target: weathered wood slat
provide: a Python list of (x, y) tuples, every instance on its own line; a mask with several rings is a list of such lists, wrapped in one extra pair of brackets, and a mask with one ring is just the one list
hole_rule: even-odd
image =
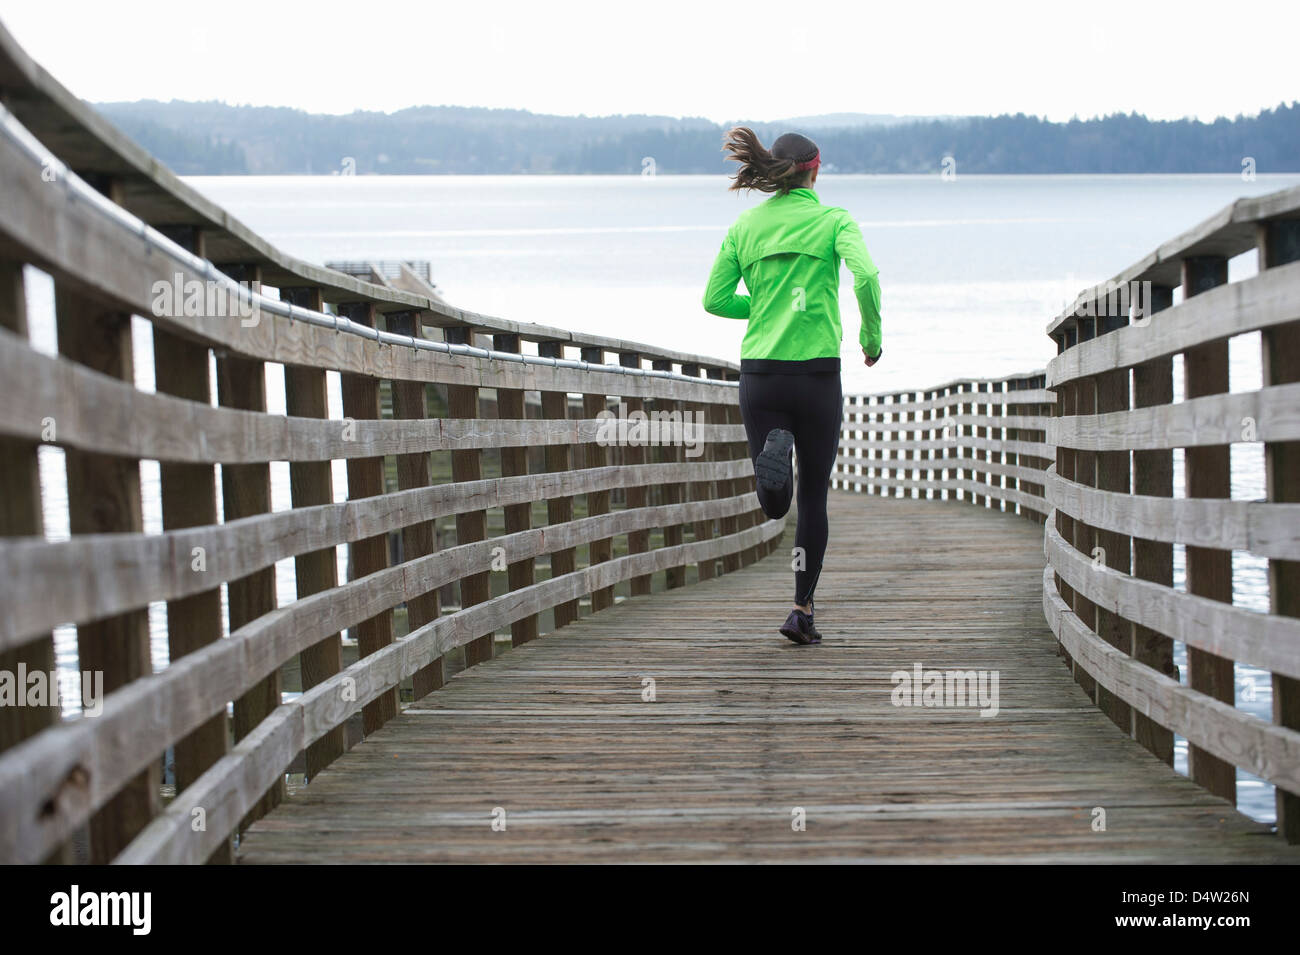
[(1300, 560), (1300, 504), (1206, 498), (1171, 498), (1097, 490), (1060, 477), (1053, 472), (1047, 475), (1049, 504), (1092, 525), (1150, 540), (1229, 550), (1239, 550), (1281, 559)]
[[(567, 596), (595, 592), (645, 570), (664, 570), (675, 560), (694, 562), (710, 554), (721, 554), (727, 545), (722, 539), (689, 543), (605, 561), (537, 585), (527, 594), (507, 594), (441, 618), (408, 635), (373, 658), (359, 661), (338, 677), (334, 687), (321, 686), (284, 706), (286, 712), (260, 741), (266, 755), (249, 745), (241, 762), (215, 767), (207, 780), (169, 806), (168, 814), (123, 855), (123, 862), (190, 861), (212, 841), (209, 833), (193, 833), (183, 822), (201, 798), (221, 807), (222, 816), (233, 816), (243, 798), (258, 785), (248, 786), (243, 769), (250, 764), (261, 767), (268, 776), (291, 748), (336, 723), (377, 692), (454, 647), (473, 642), (475, 633), (498, 628)], [(753, 546), (750, 542), (783, 533), (783, 522), (771, 521), (746, 529), (735, 544)], [(357, 702), (347, 702), (337, 690), (345, 678), (355, 683)], [(218, 817), (218, 828), (228, 820)]]
[[(246, 837), (243, 862), (760, 861), (1295, 861), (1296, 852), (1147, 754), (1093, 708), (1058, 664), (1053, 636), (1040, 616), (1042, 585), (1039, 527), (999, 514), (942, 502), (876, 501), (835, 493), (819, 623), (828, 640), (821, 648), (795, 648), (774, 632), (788, 601), (789, 562), (774, 559), (707, 583), (621, 604), (453, 679), (445, 689), (357, 747)], [(919, 661), (928, 669), (997, 669), (1001, 675), (1001, 710), (984, 720), (971, 710), (893, 707), (891, 673)], [(181, 802), (132, 848), (133, 859), (182, 860), (195, 854)], [(955, 560), (972, 572), (955, 588), (948, 568)], [(1107, 832), (1091, 831), (1095, 806), (1107, 810)], [(492, 809), (506, 810), (507, 831), (492, 831)], [(791, 830), (794, 807), (806, 810), (806, 832)], [(656, 701), (642, 701), (644, 677), (656, 679)], [(863, 507), (870, 508), (872, 534), (860, 533)], [(221, 804), (215, 785), (206, 802)]]
[[(9, 333), (0, 331), (0, 373), (13, 387), (12, 400), (0, 408), (0, 433), (26, 440), (40, 440), (42, 416), (54, 415), (67, 424), (58, 431), (61, 445), (98, 453), (114, 452), (139, 458), (182, 463), (251, 463), (271, 460), (322, 461), (443, 450), (464, 451), (494, 447), (519, 447), (553, 444), (595, 444), (605, 423), (595, 419), (558, 422), (535, 419), (505, 420), (440, 418), (415, 423), (386, 420), (360, 420), (346, 437), (340, 423), (297, 416), (275, 416), (219, 407), (141, 391), (63, 360), (39, 355)], [(737, 441), (736, 426), (710, 426), (702, 429), (702, 441)], [(322, 376), (320, 369), (303, 369)]]
[(1275, 441), (1300, 441), (1300, 384), (1293, 383), (1262, 388), (1258, 391), (1241, 393), (1221, 393), (1189, 398), (1176, 404), (1139, 408), (1128, 411), (1054, 418), (1047, 424), (1048, 444), (1092, 451), (1208, 447), (1245, 441), (1248, 432), (1243, 422), (1249, 418), (1257, 424), (1252, 440)]
[[(50, 729), (0, 756), (0, 803), (11, 809), (0, 820), (0, 860), (38, 860), (101, 802), (117, 790), (139, 762), (150, 758), (153, 737), (140, 733), (142, 726), (165, 727), (165, 735), (182, 735), (296, 653), (319, 642), (320, 635), (351, 626), (410, 595), (461, 578), (468, 568), (487, 565), (492, 546), (504, 547), (507, 560), (540, 555), (552, 547), (572, 546), (575, 538), (591, 539), (593, 533), (611, 534), (646, 521), (663, 521), (666, 516), (655, 507), (582, 519), (559, 529), (538, 529), (456, 547), (299, 600), (190, 655), (153, 677), (132, 682), (105, 699), (102, 716)], [(749, 534), (780, 534), (781, 521), (729, 537), (684, 545), (681, 555), (657, 550), (579, 570), (518, 593), (509, 594), (433, 621), (417, 633), (457, 617), (457, 641), (443, 647), (439, 653), (482, 636), (470, 631), (481, 622), (502, 622), (490, 614), (553, 594), (561, 601), (573, 600), (583, 585), (609, 586), (626, 575), (664, 569), (673, 558), (692, 559), (711, 553), (719, 556), (750, 545)], [(65, 778), (78, 766), (88, 775), (80, 800), (55, 801), (53, 812), (46, 809)], [(676, 504), (690, 520), (717, 501)], [(408, 641), (409, 637), (358, 662), (367, 666)], [(731, 500), (737, 511), (752, 506), (746, 494)], [(120, 741), (111, 754), (99, 742), (107, 738)]]
[(1101, 565), (1066, 542), (1053, 526), (1046, 529), (1045, 550), (1051, 566), (1075, 592), (1112, 612), (1203, 651), (1291, 676), (1300, 676), (1300, 619), (1264, 614), (1141, 579)]
[(1186, 300), (1161, 314), (1160, 319), (1143, 326), (1127, 325), (1109, 334), (1079, 344), (1052, 359), (1047, 368), (1048, 381), (1052, 386), (1112, 369), (1132, 367), (1145, 362), (1178, 354), (1196, 346), (1271, 327), (1300, 319), (1300, 262), (1263, 271), (1256, 277), (1216, 287)]
[[(364, 499), (262, 515), (269, 507), (269, 477), (263, 472), (264, 487), (252, 512), (261, 516), (241, 518), (233, 508), (236, 497), (227, 492), (227, 522), (220, 525), (153, 535), (81, 535), (74, 541), (48, 542), (34, 538), (17, 539), (0, 549), (0, 599), (12, 612), (0, 616), (0, 649), (15, 646), (44, 627), (90, 619), (193, 593), (202, 582), (180, 569), (179, 556), (202, 546), (208, 555), (208, 572), (215, 580), (230, 581), (298, 553), (351, 543), (468, 510), (522, 503), (530, 499), (619, 487), (652, 485), (672, 477), (722, 479), (749, 477), (753, 468), (748, 460), (612, 467), (408, 489), (377, 500)], [(255, 610), (245, 614), (244, 621), (274, 608), (272, 584), (266, 584)]]
[(1239, 765), (1263, 779), (1289, 791), (1300, 792), (1300, 732), (1262, 722), (1209, 695), (1190, 688), (1142, 664), (1106, 643), (1082, 623), (1061, 599), (1052, 580), (1052, 568), (1044, 571), (1044, 611), (1050, 626), (1075, 661), (1112, 692), (1222, 762)]

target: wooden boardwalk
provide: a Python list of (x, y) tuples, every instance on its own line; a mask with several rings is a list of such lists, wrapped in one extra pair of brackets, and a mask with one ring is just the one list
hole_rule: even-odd
[[(832, 544), (819, 586), (822, 647), (797, 648), (774, 632), (788, 605), (793, 519), (779, 552), (742, 571), (650, 598), (633, 599), (464, 672), (370, 736), (245, 834), (238, 857), (247, 863), (818, 861), (961, 862), (1296, 862), (1300, 853), (1163, 763), (1117, 729), (1071, 678), (1042, 615), (1042, 526), (963, 503), (901, 500), (831, 492)], [(892, 672), (926, 668), (999, 671), (999, 713), (984, 719), (972, 708), (907, 708), (891, 705)], [(1105, 809), (1105, 832), (1093, 831), (1094, 807)], [(655, 701), (642, 701), (645, 679), (654, 679)], [(796, 806), (806, 815), (805, 831), (794, 831)], [(505, 831), (492, 828), (497, 808), (504, 810)]]

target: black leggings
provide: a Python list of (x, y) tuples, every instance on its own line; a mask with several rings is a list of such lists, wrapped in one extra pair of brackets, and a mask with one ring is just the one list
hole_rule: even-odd
[[(842, 392), (839, 372), (797, 374), (741, 372), (738, 397), (751, 457), (754, 461), (764, 448), (768, 432), (779, 427), (793, 433), (798, 464), (796, 547), (802, 548), (804, 569), (795, 573), (795, 604), (806, 604), (811, 600), (820, 574), (828, 537), (827, 498), (830, 478), (837, 452), (842, 416)], [(768, 518), (779, 518), (789, 511), (792, 490), (781, 495), (769, 493), (758, 487), (758, 499)]]

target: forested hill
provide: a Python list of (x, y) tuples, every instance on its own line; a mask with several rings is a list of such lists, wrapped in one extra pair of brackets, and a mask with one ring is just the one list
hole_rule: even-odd
[[(456, 107), (416, 107), (392, 113), (359, 112), (340, 116), (311, 114), (291, 109), (205, 103), (140, 101), (97, 105), (104, 114), (179, 174), (325, 174), (344, 171), (366, 174), (640, 173), (650, 156), (658, 173), (719, 173), (731, 168), (719, 152), (724, 127), (703, 119), (644, 116), (568, 117), (509, 110)], [(791, 127), (805, 129), (822, 147), (823, 161), (839, 172), (884, 173), (937, 173), (950, 155), (962, 173), (1147, 173), (1240, 172), (1246, 159), (1260, 172), (1300, 172), (1300, 103), (1292, 102), (1254, 116), (1205, 123), (1193, 120), (1155, 121), (1133, 114), (1057, 124), (1026, 115), (927, 119), (842, 115), (806, 118), (786, 124), (750, 123), (767, 140)]]

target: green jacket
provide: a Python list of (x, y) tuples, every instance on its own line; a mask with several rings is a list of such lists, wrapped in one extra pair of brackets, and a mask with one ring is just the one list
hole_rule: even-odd
[[(789, 361), (839, 357), (842, 332), (838, 300), (839, 266), (842, 259), (854, 275), (854, 289), (861, 317), (860, 344), (872, 358), (881, 352), (881, 296), (877, 272), (856, 222), (844, 208), (823, 206), (813, 189), (799, 188), (775, 195), (740, 215), (727, 233), (714, 264), (703, 299), (703, 308), (711, 314), (749, 321), (741, 349), (741, 359), (773, 359)], [(742, 277), (749, 295), (736, 295), (737, 283)]]

